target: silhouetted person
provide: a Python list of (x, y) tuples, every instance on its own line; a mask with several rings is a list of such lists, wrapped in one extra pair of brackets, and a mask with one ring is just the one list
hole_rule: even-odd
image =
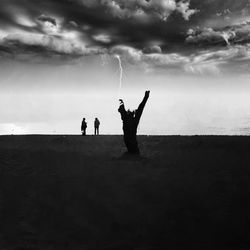
[(83, 118), (81, 126), (81, 131), (83, 136), (84, 135), (85, 137), (86, 133), (87, 123), (86, 124), (85, 118)]
[(145, 94), (143, 99), (136, 110), (131, 112), (130, 110), (125, 111), (125, 107), (123, 102), (124, 101), (120, 99), (120, 106), (118, 110), (120, 112), (123, 123), (124, 141), (129, 153), (135, 154), (139, 154), (139, 150), (137, 141), (136, 136), (137, 132), (137, 128), (144, 108), (147, 101), (148, 100), (150, 91), (145, 91)]
[(94, 125), (94, 133), (95, 135), (99, 135), (99, 130), (100, 122), (98, 118), (95, 118)]

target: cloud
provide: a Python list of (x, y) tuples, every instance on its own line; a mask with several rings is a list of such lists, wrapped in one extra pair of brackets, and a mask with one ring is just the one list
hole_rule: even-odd
[(74, 43), (74, 41), (65, 39), (58, 37), (48, 35), (23, 33), (24, 34), (10, 34), (3, 38), (0, 42), (0, 47), (8, 49), (13, 54), (24, 54), (22, 53), (31, 54), (36, 54), (40, 56), (52, 56), (56, 54), (63, 56), (68, 56), (72, 58), (87, 55), (94, 54), (103, 53), (101, 49), (95, 48), (87, 48), (78, 44)]
[(128, 0), (96, 0), (92, 1), (88, 0), (77, 0), (87, 7), (103, 7), (107, 9), (114, 17), (123, 18), (133, 18), (137, 19), (142, 17), (145, 19), (156, 17), (166, 21), (171, 14), (176, 11), (181, 14), (185, 20), (189, 20), (190, 16), (196, 13), (198, 11), (195, 9), (190, 9), (190, 1), (186, 1), (182, 0), (178, 2), (175, 0)]
[(55, 34), (57, 33), (59, 28), (58, 27), (57, 22), (55, 18), (48, 16), (42, 15), (40, 16), (36, 19), (42, 23), (42, 30), (46, 33), (51, 34)]
[(60, 53), (65, 54), (77, 54), (81, 55), (82, 53), (82, 48), (77, 46), (72, 42), (68, 40), (62, 40), (62, 39), (46, 35), (36, 34), (13, 34), (9, 35), (3, 39), (3, 44), (16, 45), (20, 46), (24, 45), (29, 46), (35, 46), (46, 49), (46, 50)]
[(141, 51), (134, 48), (127, 46), (122, 45), (118, 46), (114, 46), (114, 47), (110, 49), (109, 53), (112, 55), (119, 55), (128, 62), (132, 64), (136, 64), (140, 62), (141, 62), (142, 53)]
[(111, 39), (109, 35), (105, 34), (96, 34), (98, 35), (93, 35), (93, 39), (100, 42), (105, 43), (110, 43), (111, 41)]
[(98, 0), (78, 0), (76, 1), (82, 4), (87, 7), (97, 7), (100, 1)]
[(143, 53), (148, 54), (158, 53), (162, 53), (161, 47), (157, 45), (152, 45), (154, 46), (148, 46), (144, 48), (143, 49)]
[(183, 18), (187, 21), (189, 20), (192, 15), (199, 12), (200, 11), (196, 9), (192, 9), (188, 8), (190, 7), (190, 3), (189, 1), (183, 2), (185, 1), (181, 1), (177, 3), (176, 10), (182, 14)]
[(55, 18), (49, 16), (43, 15), (40, 16), (36, 19), (45, 23), (48, 22), (55, 26), (57, 26), (57, 22)]
[(205, 73), (216, 74), (224, 73), (226, 74), (238, 71), (242, 73), (246, 67), (249, 67), (250, 61), (250, 45), (238, 45), (216, 50), (205, 50), (195, 54), (191, 58), (190, 63), (186, 64), (185, 67), (186, 72), (190, 73), (199, 74), (207, 74)]
[(166, 71), (171, 70), (174, 68), (179, 71), (179, 70), (182, 71), (185, 64), (189, 62), (189, 61), (188, 57), (184, 56), (174, 53), (164, 54), (160, 53), (155, 53), (147, 54), (143, 53), (143, 51), (130, 47), (126, 46), (115, 46), (110, 50), (110, 54), (113, 55), (120, 55), (120, 56), (124, 62), (134, 65), (137, 65), (147, 71), (153, 71), (159, 68), (166, 70)]
[(228, 74), (236, 71), (239, 72), (244, 72), (249, 67), (250, 61), (250, 44), (248, 45), (242, 45), (232, 46), (221, 49), (205, 50), (197, 51), (190, 55), (183, 55), (179, 53), (156, 53), (146, 54), (142, 51), (137, 49), (126, 46), (116, 46), (111, 49), (110, 52), (111, 55), (119, 54), (124, 63), (126, 63), (140, 67), (147, 72), (153, 72), (161, 70), (162, 72), (169, 73), (182, 73), (200, 75), (208, 75)]
[[(36, 2), (24, 0), (12, 0), (5, 9), (0, 11), (0, 30), (1, 28), (1, 11), (4, 12), (3, 18), (8, 24), (7, 33), (10, 34), (26, 31), (37, 34), (38, 33), (67, 38), (72, 35), (78, 33), (77, 43), (81, 40), (86, 45), (91, 46), (106, 46), (107, 49), (111, 46), (124, 44), (125, 45), (142, 49), (155, 41), (159, 44), (164, 43), (164, 47), (170, 48), (172, 44), (183, 43), (184, 39), (185, 25), (181, 25), (187, 20), (191, 21), (193, 15), (196, 10), (189, 1), (185, 0), (101, 0), (45, 0)], [(22, 13), (21, 23), (26, 23), (25, 27), (21, 27), (17, 20), (18, 13)], [(15, 9), (20, 10), (9, 15), (9, 9)]]
[(153, 64), (155, 66), (178, 66), (178, 67), (185, 64), (190, 62), (189, 58), (176, 53), (171, 53), (169, 54), (155, 54), (143, 55), (142, 59), (149, 64)]
[(196, 75), (219, 75), (221, 73), (219, 68), (217, 64), (218, 63), (214, 63), (210, 62), (212, 63), (197, 64), (193, 64), (187, 65), (185, 66), (185, 70), (188, 74), (189, 73)]
[(216, 15), (219, 16), (226, 16), (226, 17), (233, 12), (229, 11), (231, 10), (227, 8), (227, 9), (222, 10), (221, 12), (217, 12)]
[[(188, 34), (188, 37), (186, 38), (186, 42), (190, 44), (208, 45), (223, 44), (228, 44), (231, 37), (229, 33), (227, 33), (220, 31), (216, 31), (211, 28), (205, 28), (201, 30), (189, 30), (187, 34)], [(226, 42), (225, 40), (226, 38)]]
[(207, 28), (199, 29), (201, 28), (193, 29), (189, 29), (187, 33), (187, 35), (186, 42), (190, 44), (208, 45), (221, 44), (219, 45), (241, 44), (248, 43), (250, 40), (250, 22), (242, 22), (242, 23), (230, 26), (226, 26), (226, 27), (215, 30), (211, 28)]
[(77, 28), (78, 26), (78, 24), (74, 21), (70, 21), (68, 24), (69, 27)]
[(36, 26), (36, 23), (33, 21), (35, 20), (33, 20), (26, 15), (22, 13), (20, 12), (22, 11), (18, 11), (18, 13), (14, 18), (17, 24), (21, 24), (20, 25), (25, 27), (29, 27), (31, 28)]
[[(109, 0), (48, 0), (38, 1), (16, 0), (9, 1), (3, 0), (5, 4), (0, 3), (0, 50), (2, 56), (8, 54), (16, 56), (26, 54), (27, 61), (29, 56), (40, 55), (51, 59), (55, 55), (72, 58), (95, 54), (103, 54), (120, 55), (123, 61), (134, 66), (138, 65), (144, 69), (156, 70), (194, 73), (207, 72), (225, 72), (227, 67), (243, 67), (244, 63), (248, 64), (248, 58), (245, 57), (244, 53), (248, 54), (248, 45), (250, 41), (250, 23), (242, 21), (241, 12), (248, 13), (247, 0), (238, 1), (228, 0)], [(224, 16), (230, 16), (230, 20), (225, 20)]]

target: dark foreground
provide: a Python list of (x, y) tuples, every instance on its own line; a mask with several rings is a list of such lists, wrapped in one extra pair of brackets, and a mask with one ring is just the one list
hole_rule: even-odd
[(78, 136), (0, 136), (0, 250), (45, 249), (49, 250), (120, 249), (167, 249), (171, 250), (182, 249), (228, 249), (250, 249), (250, 199), (249, 171), (250, 167), (250, 137), (143, 137), (139, 138), (143, 157), (131, 157), (121, 154), (125, 151), (121, 136), (82, 137)]

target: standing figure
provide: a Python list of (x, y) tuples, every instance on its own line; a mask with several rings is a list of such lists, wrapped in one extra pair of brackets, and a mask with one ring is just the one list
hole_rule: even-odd
[(95, 118), (94, 125), (94, 133), (95, 135), (99, 135), (99, 128), (100, 122), (98, 118)]
[(145, 91), (145, 94), (143, 99), (136, 110), (135, 111), (125, 110), (124, 102), (120, 98), (120, 106), (118, 110), (120, 112), (123, 123), (124, 141), (126, 146), (129, 153), (134, 154), (140, 154), (139, 150), (136, 136), (137, 132), (137, 128), (144, 108), (147, 101), (148, 100), (150, 91)]
[(87, 135), (86, 134), (87, 122), (86, 123), (85, 118), (83, 118), (81, 126), (81, 131), (83, 136)]

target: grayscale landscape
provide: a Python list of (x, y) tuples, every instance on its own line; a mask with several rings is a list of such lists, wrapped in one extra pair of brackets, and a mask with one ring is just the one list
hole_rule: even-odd
[(250, 250), (249, 218), (250, 172), (250, 0), (0, 0), (0, 250), (100, 250), (104, 249), (123, 250)]

